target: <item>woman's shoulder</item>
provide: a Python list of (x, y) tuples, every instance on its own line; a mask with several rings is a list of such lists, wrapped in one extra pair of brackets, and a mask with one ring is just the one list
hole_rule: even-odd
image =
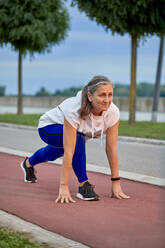
[(115, 112), (119, 112), (119, 108), (112, 102), (110, 106), (107, 111), (107, 115), (109, 113)]
[(65, 114), (63, 115), (76, 116), (76, 118), (79, 118), (78, 110), (80, 109), (81, 105), (81, 98), (80, 94), (77, 94), (76, 96), (68, 98), (65, 100), (58, 106), (60, 110)]
[(81, 104), (81, 92), (78, 92), (76, 96), (70, 97), (64, 100), (59, 106), (60, 108), (64, 108), (69, 110), (67, 111), (75, 111), (73, 110), (77, 109), (77, 107), (79, 108)]

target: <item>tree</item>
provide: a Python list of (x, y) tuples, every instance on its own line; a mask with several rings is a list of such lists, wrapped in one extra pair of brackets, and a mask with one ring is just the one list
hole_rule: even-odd
[(165, 0), (131, 0), (133, 1), (127, 0), (123, 1), (115, 0), (97, 0), (93, 1), (89, 0), (72, 0), (72, 4), (73, 6), (77, 4), (80, 11), (84, 11), (88, 17), (104, 27), (106, 31), (111, 30), (113, 34), (117, 33), (121, 35), (128, 33), (131, 38), (131, 78), (129, 100), (129, 123), (134, 125), (135, 121), (136, 97), (136, 79), (137, 49), (137, 45), (140, 38), (155, 34), (159, 36), (165, 33)]
[(66, 8), (65, 8), (62, 0), (4, 0), (0, 0), (0, 45), (3, 46), (9, 44), (11, 45), (12, 49), (18, 52), (18, 106), (17, 113), (22, 115), (22, 57), (28, 53), (32, 56), (35, 52), (42, 53), (46, 52), (50, 52), (52, 46), (61, 42), (66, 36), (66, 32), (69, 26), (69, 17)]
[(5, 86), (0, 86), (0, 96), (5, 96)]
[(145, 82), (142, 82), (137, 85), (137, 89), (136, 96), (141, 97), (152, 97), (153, 95), (154, 84)]
[(157, 122), (157, 117), (158, 107), (160, 92), (160, 82), (162, 69), (163, 59), (164, 42), (164, 37), (165, 36), (161, 37), (160, 42), (159, 54), (158, 59), (157, 70), (155, 83), (154, 94), (153, 101), (152, 112), (151, 121), (153, 122)]
[(69, 88), (62, 90), (56, 90), (54, 94), (52, 95), (57, 96), (62, 96), (71, 97), (76, 95), (78, 91), (79, 91), (83, 88), (81, 87), (69, 87)]
[(115, 96), (120, 97), (128, 97), (129, 93), (129, 85), (121, 84), (119, 83), (115, 83), (114, 94), (114, 98)]
[(160, 88), (160, 97), (165, 97), (165, 85), (162, 85)]
[(41, 87), (39, 91), (37, 92), (36, 92), (35, 96), (50, 96), (51, 94), (44, 88), (46, 87)]

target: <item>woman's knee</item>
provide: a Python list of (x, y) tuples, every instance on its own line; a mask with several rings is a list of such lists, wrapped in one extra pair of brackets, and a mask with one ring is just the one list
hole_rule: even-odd
[(49, 125), (42, 128), (39, 128), (38, 131), (40, 137), (45, 143), (58, 148), (63, 148), (63, 125), (59, 124), (52, 124), (54, 125)]
[(43, 151), (44, 155), (45, 158), (49, 161), (53, 161), (59, 157), (61, 157), (63, 154), (63, 150), (61, 150), (49, 145), (47, 145), (44, 149)]

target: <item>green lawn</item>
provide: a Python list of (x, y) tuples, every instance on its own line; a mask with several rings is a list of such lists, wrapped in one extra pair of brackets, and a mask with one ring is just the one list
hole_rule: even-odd
[[(139, 121), (135, 123), (137, 124), (130, 126), (129, 124), (128, 126), (128, 121), (120, 121), (119, 131), (119, 135), (121, 136), (125, 136), (140, 137), (147, 138), (160, 139), (165, 140), (165, 122), (155, 123), (144, 121)], [(34, 114), (26, 114), (18, 116), (19, 115), (13, 114), (0, 114), (0, 122), (12, 123), (26, 125), (35, 126), (39, 125), (38, 124), (39, 117), (42, 115)]]
[(137, 123), (134, 125), (128, 125), (128, 122), (126, 121), (122, 121), (120, 122), (119, 131), (119, 135), (122, 136), (128, 136), (137, 137), (154, 139), (158, 139), (165, 140), (165, 122), (155, 123), (144, 121), (135, 122)]
[(28, 238), (24, 235), (18, 232), (10, 230), (6, 228), (0, 228), (0, 248), (43, 248), (45, 247), (39, 244), (34, 243), (34, 240), (33, 242)]
[(38, 125), (38, 121), (41, 115), (37, 114), (26, 114), (22, 115), (10, 114), (0, 114), (0, 122), (12, 123), (17, 124), (25, 125), (36, 126)]

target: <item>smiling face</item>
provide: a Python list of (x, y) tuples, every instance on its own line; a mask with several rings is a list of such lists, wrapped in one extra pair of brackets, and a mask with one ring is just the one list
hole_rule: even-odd
[(100, 85), (92, 95), (89, 91), (88, 94), (88, 98), (92, 105), (92, 113), (95, 115), (101, 115), (103, 111), (106, 111), (109, 107), (112, 101), (113, 97), (113, 88), (111, 84), (108, 83), (104, 85)]

